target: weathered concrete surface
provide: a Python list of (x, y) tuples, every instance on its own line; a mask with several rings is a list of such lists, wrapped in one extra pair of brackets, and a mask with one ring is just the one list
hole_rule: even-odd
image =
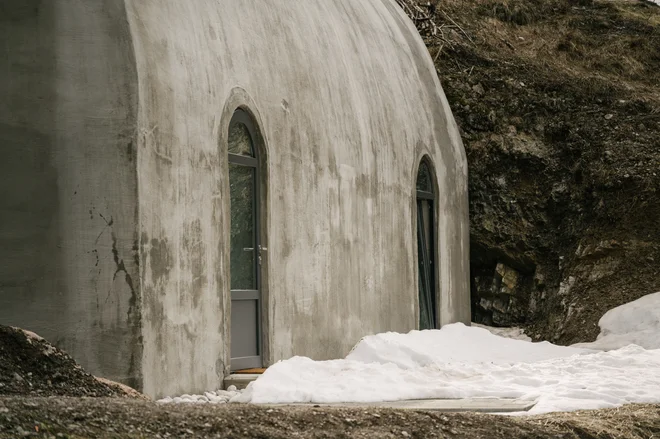
[(136, 72), (125, 9), (121, 1), (108, 0), (91, 2), (71, 0), (46, 1), (30, 0), (4, 0), (0, 6), (0, 33), (3, 44), (0, 59), (0, 291), (0, 323), (19, 326), (37, 332), (71, 353), (88, 371), (140, 387), (139, 310), (137, 256), (134, 250), (137, 226), (137, 195), (135, 157), (136, 107), (137, 99)]
[(200, 0), (190, 3), (176, 0), (26, 1), (10, 0), (0, 5), (0, 34), (7, 36), (6, 55), (0, 59), (0, 132), (3, 176), (1, 214), (0, 323), (23, 326), (57, 342), (93, 373), (136, 386), (153, 397), (219, 388), (230, 364), (229, 217), (227, 130), (233, 112), (240, 105), (252, 113), (262, 135), (262, 234), (267, 251), (262, 269), (266, 364), (298, 354), (320, 359), (343, 357), (361, 337), (372, 332), (414, 330), (418, 320), (415, 184), (419, 160), (428, 155), (437, 176), (439, 322), (469, 321), (467, 175), (465, 152), (430, 58), (413, 25), (391, 0), (311, 0), (303, 2), (284, 0)]
[(236, 106), (246, 106), (254, 115), (265, 141), (265, 225), (267, 310), (267, 363), (296, 354), (319, 359), (341, 357), (365, 334), (388, 330), (407, 331), (417, 327), (417, 282), (414, 204), (416, 171), (420, 159), (428, 154), (435, 167), (439, 192), (439, 302), (441, 323), (469, 320), (466, 160), (459, 136), (427, 51), (412, 24), (391, 0), (292, 2), (288, 0), (202, 1), (126, 1), (135, 46), (139, 83), (139, 182), (144, 344), (143, 368), (145, 393), (157, 396), (200, 391), (218, 386), (229, 365), (229, 197), (226, 154), (227, 128)]

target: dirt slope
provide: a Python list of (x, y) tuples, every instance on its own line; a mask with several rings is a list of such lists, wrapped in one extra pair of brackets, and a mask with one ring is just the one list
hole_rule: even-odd
[(0, 397), (6, 395), (39, 396), (45, 397), (54, 396), (134, 397), (139, 398), (144, 397), (132, 389), (106, 380), (100, 380), (87, 373), (66, 353), (56, 348), (44, 339), (33, 333), (19, 329), (0, 325)]
[(433, 57), (445, 91), (461, 130), (469, 161), (473, 321), (498, 325), (525, 324), (534, 338), (563, 343), (593, 340), (598, 332), (597, 321), (608, 309), (660, 290), (660, 54), (660, 8), (644, 1), (554, 0), (455, 0), (431, 1), (399, 0), (418, 26)]

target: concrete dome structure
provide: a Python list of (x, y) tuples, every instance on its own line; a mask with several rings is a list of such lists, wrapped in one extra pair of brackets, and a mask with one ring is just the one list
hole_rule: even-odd
[(59, 1), (11, 0), (0, 5), (0, 32), (7, 37), (8, 56), (0, 60), (0, 130), (3, 188), (0, 210), (3, 228), (0, 246), (5, 265), (0, 273), (0, 322), (32, 329), (67, 350), (92, 373), (125, 382), (154, 397), (217, 388), (231, 369), (269, 364), (296, 354), (321, 359), (343, 357), (363, 335), (385, 331), (403, 331), (469, 320), (467, 164), (459, 134), (427, 50), (415, 28), (393, 0), (240, 0), (147, 0)]

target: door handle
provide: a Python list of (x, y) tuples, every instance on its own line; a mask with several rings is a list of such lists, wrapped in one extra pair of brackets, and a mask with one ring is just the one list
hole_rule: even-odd
[(243, 248), (243, 251), (250, 252), (256, 250), (253, 248)]

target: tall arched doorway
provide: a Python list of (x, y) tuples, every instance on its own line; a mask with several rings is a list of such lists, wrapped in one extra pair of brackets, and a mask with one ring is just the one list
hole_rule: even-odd
[(436, 252), (435, 209), (436, 198), (435, 193), (434, 176), (429, 161), (424, 158), (420, 164), (416, 184), (417, 226), (418, 266), (419, 300), (419, 310), (420, 314), (419, 325), (420, 329), (435, 329), (438, 323), (436, 312), (436, 283), (435, 274), (436, 270), (435, 259)]
[(263, 253), (266, 249), (261, 246), (260, 227), (260, 195), (259, 152), (255, 142), (258, 137), (252, 118), (245, 110), (237, 109), (234, 114), (229, 126), (228, 147), (231, 217), (230, 261), (231, 295), (231, 370), (236, 370), (262, 367), (261, 281), (260, 276), (260, 267)]

